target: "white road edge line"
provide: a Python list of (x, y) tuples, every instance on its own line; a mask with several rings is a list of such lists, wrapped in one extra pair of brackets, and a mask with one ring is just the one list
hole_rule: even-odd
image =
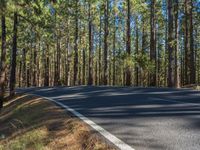
[(38, 96), (53, 102), (70, 112), (82, 120), (103, 136), (109, 141), (112, 143), (118, 148), (122, 150), (136, 150), (130, 146), (122, 141), (123, 140), (118, 139), (117, 137), (110, 133), (106, 130), (89, 119), (83, 115), (71, 108), (57, 101), (56, 101), (53, 99), (46, 97), (36, 94), (32, 94), (28, 93), (25, 94)]

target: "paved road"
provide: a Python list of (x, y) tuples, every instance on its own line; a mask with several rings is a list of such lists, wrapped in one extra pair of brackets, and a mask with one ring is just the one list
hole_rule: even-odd
[(74, 109), (90, 119), (117, 137), (137, 150), (155, 150), (159, 149), (178, 150), (200, 150), (200, 92), (185, 89), (181, 90), (162, 88), (158, 89), (154, 88), (127, 88), (115, 87), (117, 88), (109, 87), (91, 87), (84, 86), (80, 87), (69, 87), (47, 88), (41, 88), (21, 90), (18, 91), (28, 92), (51, 98), (64, 104)]

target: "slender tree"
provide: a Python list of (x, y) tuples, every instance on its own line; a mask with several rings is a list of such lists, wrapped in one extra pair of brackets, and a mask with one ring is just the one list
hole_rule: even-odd
[(99, 62), (98, 65), (98, 70), (99, 68), (98, 72), (98, 76), (99, 80), (98, 78), (99, 82), (98, 80), (100, 86), (102, 83), (101, 79), (102, 80), (101, 76), (102, 78), (101, 68), (102, 70), (102, 62), (101, 64), (102, 60), (102, 56), (101, 58), (102, 52), (102, 39), (101, 41), (102, 35), (102, 24), (101, 13), (100, 11), (99, 19), (100, 23), (99, 34), (99, 47), (98, 62)]
[(151, 73), (150, 74), (150, 86), (156, 86), (156, 31), (155, 16), (155, 0), (151, 0), (151, 8), (150, 23), (150, 59), (153, 64), (154, 67)]
[(75, 3), (75, 33), (74, 37), (75, 35), (74, 42), (74, 62), (73, 66), (74, 64), (73, 70), (74, 68), (73, 81), (73, 85), (76, 85), (77, 80), (78, 68), (78, 31), (79, 33), (78, 26), (78, 0), (76, 0)]
[(92, 55), (93, 43), (92, 39), (93, 41), (92, 34), (92, 26), (91, 11), (91, 5), (89, 2), (89, 10), (88, 15), (89, 23), (88, 28), (89, 26), (89, 61), (88, 76), (88, 85), (92, 85), (93, 84), (92, 71)]
[(195, 59), (194, 44), (194, 39), (193, 24), (193, 1), (191, 0), (189, 2), (190, 5), (189, 9), (190, 7), (189, 12), (189, 26), (190, 42), (190, 62), (189, 66), (190, 70), (189, 69), (190, 73), (190, 84), (194, 84), (196, 80), (196, 74), (195, 63)]
[(25, 87), (26, 85), (26, 76), (27, 78), (26, 73), (26, 50), (24, 47), (22, 51), (23, 52), (22, 55), (22, 60), (23, 64), (22, 67), (23, 65), (22, 70), (22, 80), (23, 78), (22, 82), (22, 86)]
[[(137, 57), (139, 53), (139, 35), (138, 22), (138, 18), (135, 19), (136, 21), (135, 27), (136, 25), (135, 29), (136, 27), (136, 32), (135, 47), (135, 53)], [(138, 64), (136, 64), (135, 69), (135, 83), (136, 81), (135, 85), (138, 86), (139, 84), (139, 69)]]
[(1, 25), (2, 29), (2, 38), (1, 51), (1, 55), (0, 70), (0, 86), (1, 90), (0, 95), (0, 110), (3, 106), (3, 101), (5, 93), (5, 86), (6, 70), (6, 24), (5, 15), (6, 14), (2, 13), (1, 19), (2, 27)]
[(36, 45), (37, 41), (37, 37), (35, 35), (35, 42), (33, 56), (33, 81), (32, 85), (35, 86), (37, 85), (36, 81), (37, 77), (37, 46)]
[(180, 74), (179, 72), (180, 68), (178, 62), (179, 42), (179, 34), (178, 23), (179, 25), (178, 16), (179, 12), (178, 14), (179, 3), (178, 5), (179, 1), (177, 0), (175, 0), (174, 7), (174, 15), (175, 31), (175, 46), (174, 44), (175, 55), (174, 59), (175, 65), (175, 70), (174, 77), (175, 87), (179, 88), (180, 86)]
[(114, 21), (113, 25), (114, 23), (114, 27), (113, 31), (114, 29), (113, 34), (113, 63), (112, 70), (113, 68), (113, 73), (112, 82), (113, 80), (112, 85), (114, 86), (116, 83), (115, 79), (116, 81), (116, 76), (115, 78), (116, 74), (116, 65), (115, 67), (116, 63), (116, 31), (117, 29), (116, 24), (116, 20), (117, 16), (116, 12), (114, 12), (114, 16), (113, 23)]
[(168, 0), (168, 87), (173, 87), (174, 85), (173, 70), (173, 56), (174, 52), (173, 47), (173, 22), (172, 7), (172, 0)]
[(188, 84), (189, 84), (189, 73), (188, 75), (189, 69), (189, 42), (188, 38), (189, 36), (188, 21), (188, 13), (189, 15), (188, 10), (188, 0), (185, 0), (184, 4), (185, 8), (184, 7), (185, 11), (185, 19), (184, 23), (185, 21), (184, 28), (185, 31), (184, 36), (184, 40), (185, 56), (185, 62), (184, 67), (185, 65), (184, 76), (185, 82), (183, 83)]
[(49, 46), (47, 43), (46, 47), (45, 56), (46, 56), (45, 61), (45, 72), (44, 75), (45, 73), (44, 78), (44, 86), (49, 86)]
[(14, 96), (15, 92), (16, 75), (16, 64), (17, 48), (17, 33), (18, 17), (18, 13), (16, 12), (14, 12), (14, 16), (13, 31), (13, 43), (12, 47), (11, 62), (10, 78), (10, 86), (9, 84), (10, 90), (10, 96)]
[(108, 11), (109, 5), (109, 0), (105, 0), (104, 7), (104, 64), (103, 79), (104, 85), (107, 85), (108, 75), (108, 68), (107, 64), (108, 65), (107, 60), (108, 44), (108, 40), (107, 42), (108, 38), (108, 31), (109, 33), (108, 28), (108, 15), (109, 9)]
[[(127, 28), (126, 43), (126, 51), (128, 59), (130, 59), (131, 49), (131, 39), (130, 32), (131, 34), (130, 23), (130, 0), (125, 1), (127, 2)], [(126, 69), (126, 86), (130, 86), (131, 84), (131, 73), (130, 66), (129, 63)]]

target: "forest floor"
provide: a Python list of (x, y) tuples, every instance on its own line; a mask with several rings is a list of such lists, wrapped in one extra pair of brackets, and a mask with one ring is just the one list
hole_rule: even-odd
[(99, 149), (104, 150), (111, 150), (115, 149), (107, 143), (103, 138), (98, 135), (93, 131), (91, 131), (89, 127), (78, 119), (74, 117), (64, 110), (52, 103), (39, 97), (27, 95), (16, 95), (15, 97), (6, 102), (3, 108), (0, 113), (0, 150), (38, 150), (57, 150), (55, 149), (64, 150), (88, 150), (95, 150)]

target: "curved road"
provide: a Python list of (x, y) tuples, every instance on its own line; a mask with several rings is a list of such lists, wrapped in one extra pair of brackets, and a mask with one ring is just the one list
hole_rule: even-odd
[(137, 150), (156, 150), (160, 149), (177, 150), (200, 150), (200, 92), (192, 90), (184, 89), (181, 90), (164, 88), (132, 88), (110, 87), (95, 87), (82, 86), (78, 87), (65, 87), (20, 89), (17, 91), (36, 94), (56, 100), (82, 114), (120, 139), (132, 147)]

